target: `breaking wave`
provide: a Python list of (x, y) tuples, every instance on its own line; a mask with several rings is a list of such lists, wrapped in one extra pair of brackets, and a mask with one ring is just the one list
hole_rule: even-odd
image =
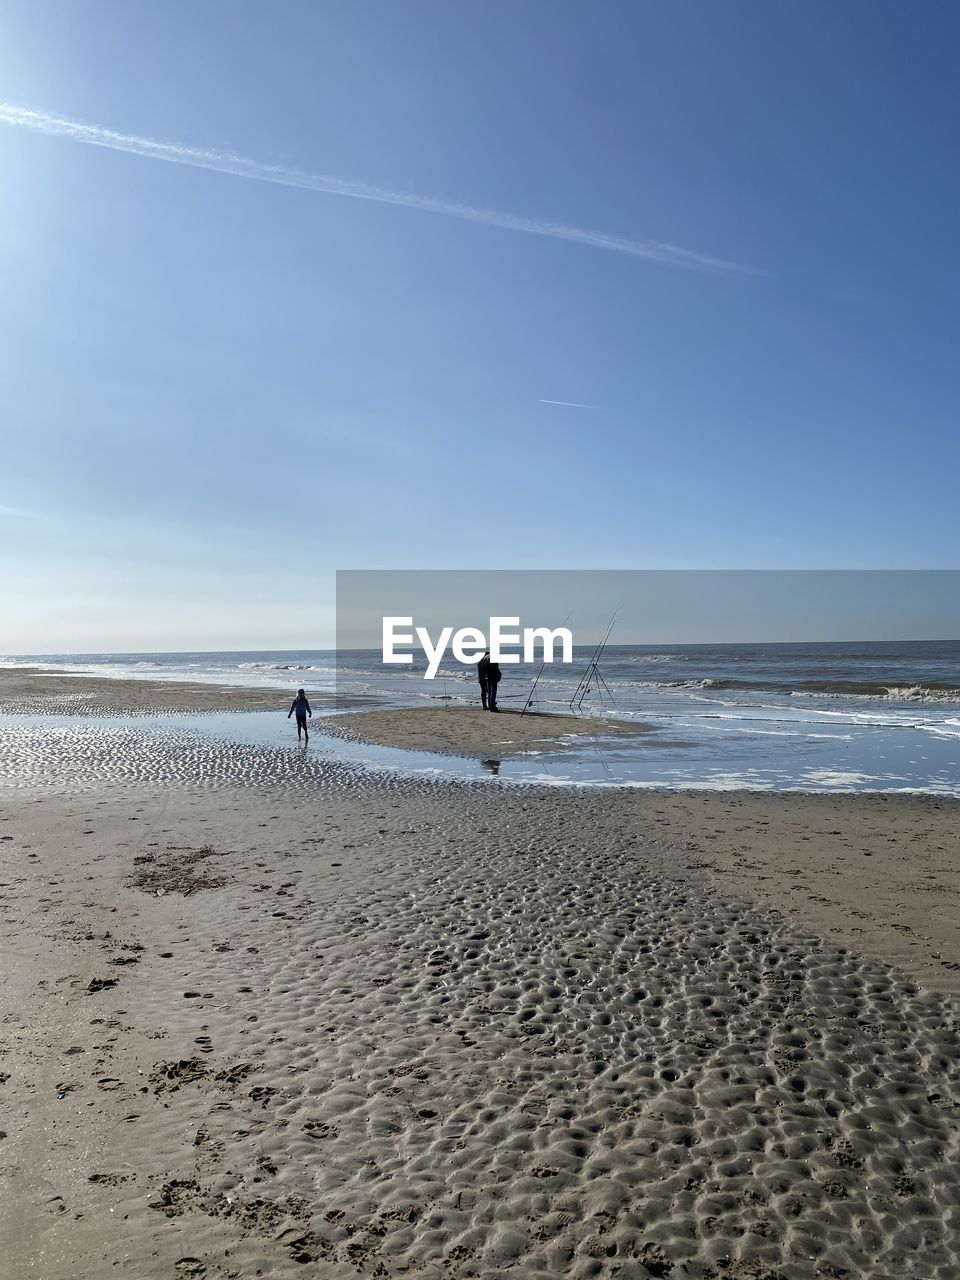
[(283, 671), (293, 670), (300, 671), (316, 671), (331, 672), (336, 670), (336, 668), (303, 663), (294, 663), (284, 664), (264, 662), (249, 662), (238, 664), (239, 669), (250, 670), (255, 670), (259, 669)]
[(960, 703), (960, 686), (944, 683), (901, 685), (890, 685), (851, 681), (847, 682), (807, 682), (801, 690), (790, 690), (791, 696), (797, 697), (815, 695), (821, 697), (841, 699), (855, 698), (873, 700), (918, 703)]
[(639, 686), (650, 688), (689, 690), (733, 690), (771, 693), (798, 698), (861, 699), (887, 702), (960, 704), (960, 685), (949, 682), (883, 683), (871, 680), (811, 680), (795, 682), (786, 682), (724, 678), (693, 679), (660, 681), (636, 681)]

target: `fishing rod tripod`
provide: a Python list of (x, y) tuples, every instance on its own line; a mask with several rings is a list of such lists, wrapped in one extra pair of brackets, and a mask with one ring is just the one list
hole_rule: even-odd
[(587, 698), (591, 689), (595, 689), (600, 702), (604, 701), (604, 696), (608, 697), (611, 703), (616, 702), (600, 670), (598, 665), (623, 606), (621, 602), (617, 607), (602, 639), (596, 646), (569, 703), (571, 709), (581, 710), (583, 701)]

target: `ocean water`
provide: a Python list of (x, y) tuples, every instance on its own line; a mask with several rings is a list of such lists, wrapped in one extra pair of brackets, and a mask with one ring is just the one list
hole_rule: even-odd
[[(516, 780), (683, 787), (832, 790), (923, 791), (960, 797), (960, 642), (638, 646), (609, 646), (580, 708), (589, 714), (647, 723), (656, 731), (630, 743), (611, 740), (579, 745), (574, 737), (561, 757), (543, 754), (489, 763), (483, 773)], [(160, 654), (23, 655), (0, 658), (0, 663), (40, 665), (62, 673), (226, 683), (293, 691), (298, 687), (363, 697), (376, 706), (437, 705), (478, 702), (475, 674), (447, 661), (434, 681), (423, 680), (424, 666), (383, 667), (379, 651), (281, 651)], [(532, 698), (540, 710), (566, 711), (592, 651), (578, 648), (572, 667), (547, 666), (533, 692), (537, 667), (505, 666), (500, 695), (503, 706), (520, 709)], [(272, 740), (278, 728), (248, 714), (243, 717), (245, 735)], [(477, 767), (433, 761), (429, 765), (473, 774)], [(345, 751), (316, 734), (310, 748)], [(409, 757), (382, 753), (392, 769)], [(367, 753), (366, 763), (377, 765), (376, 754)], [(507, 737), (509, 719), (498, 723)]]

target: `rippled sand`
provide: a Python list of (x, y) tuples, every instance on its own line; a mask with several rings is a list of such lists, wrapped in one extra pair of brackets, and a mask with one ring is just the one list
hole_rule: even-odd
[[(708, 793), (662, 793), (650, 796), (622, 791), (608, 800), (633, 823), (651, 826), (675, 842), (686, 866), (709, 871), (736, 892), (744, 892), (799, 919), (825, 936), (900, 966), (928, 986), (960, 994), (960, 802), (928, 796)], [(145, 725), (80, 720), (0, 726), (0, 795), (7, 789), (118, 793), (126, 786), (261, 787), (278, 796), (319, 798), (331, 787), (363, 796), (369, 780), (363, 767), (335, 761), (324, 741), (325, 719), (316, 725), (309, 750), (246, 744), (197, 730), (169, 716)], [(418, 784), (421, 792), (436, 786), (452, 797), (461, 785), (427, 773)], [(404, 781), (386, 776), (376, 786), (404, 790)]]
[(0, 1276), (316, 1276), (531, 1277), (852, 1278), (945, 1280), (958, 1274), (960, 1088), (956, 1004), (766, 908), (741, 901), (708, 877), (664, 796), (632, 797), (381, 778), (301, 754), (111, 728), (0, 736), (0, 776), (27, 769), (31, 786), (0, 791), (0, 946), (7, 1014), (0, 1028)]
[(235, 743), (185, 728), (171, 720), (145, 729), (135, 726), (112, 724), (108, 720), (101, 724), (83, 721), (72, 724), (37, 724), (0, 728), (0, 793), (7, 788), (86, 791), (127, 784), (209, 786), (236, 784), (244, 787), (261, 785), (282, 792), (314, 786), (329, 777), (346, 778), (360, 772), (330, 760), (281, 747)]

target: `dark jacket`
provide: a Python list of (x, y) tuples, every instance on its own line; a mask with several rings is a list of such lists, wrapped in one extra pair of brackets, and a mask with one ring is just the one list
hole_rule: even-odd
[(500, 666), (496, 663), (488, 662), (487, 673), (486, 679), (489, 683), (494, 684), (499, 683), (502, 677)]
[(490, 659), (488, 655), (484, 655), (477, 664), (478, 672), (478, 679), (481, 685), (485, 685), (490, 679), (489, 673), (491, 665)]

